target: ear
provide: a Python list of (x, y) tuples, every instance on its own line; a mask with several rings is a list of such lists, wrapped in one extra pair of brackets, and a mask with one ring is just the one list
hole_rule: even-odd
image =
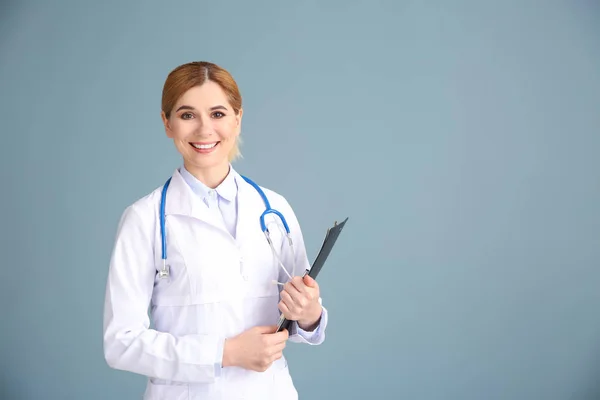
[(172, 132), (170, 126), (169, 121), (164, 112), (165, 111), (161, 111), (161, 116), (167, 137), (172, 138)]
[(241, 126), (243, 113), (243, 109), (240, 109), (238, 114), (236, 116), (236, 136), (240, 136), (239, 135), (241, 131)]

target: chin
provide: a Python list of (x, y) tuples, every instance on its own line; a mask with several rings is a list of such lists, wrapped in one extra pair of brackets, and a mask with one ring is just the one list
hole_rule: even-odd
[(194, 157), (191, 157), (186, 160), (187, 162), (197, 168), (202, 169), (208, 169), (215, 168), (220, 166), (229, 165), (229, 160), (227, 155), (223, 156), (210, 155), (208, 158), (206, 155), (199, 156), (194, 154)]

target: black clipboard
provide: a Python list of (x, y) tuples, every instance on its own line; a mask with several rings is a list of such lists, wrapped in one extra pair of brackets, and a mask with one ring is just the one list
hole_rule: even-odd
[[(307, 275), (316, 280), (317, 276), (323, 267), (325, 262), (338, 238), (348, 219), (347, 217), (345, 220), (340, 223), (335, 222), (333, 226), (327, 230), (327, 232), (320, 250), (310, 270), (305, 271), (304, 277)], [(292, 321), (287, 320), (282, 314), (278, 322), (276, 332), (280, 332), (281, 330), (286, 329), (289, 331), (289, 326)]]

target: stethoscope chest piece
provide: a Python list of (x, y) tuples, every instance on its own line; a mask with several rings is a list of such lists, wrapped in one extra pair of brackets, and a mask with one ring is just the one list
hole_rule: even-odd
[(161, 269), (158, 274), (160, 279), (164, 279), (169, 277), (170, 275), (170, 266), (165, 263), (163, 263), (163, 265)]

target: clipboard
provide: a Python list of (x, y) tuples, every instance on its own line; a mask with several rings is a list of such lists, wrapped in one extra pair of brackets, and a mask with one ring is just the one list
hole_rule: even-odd
[[(307, 275), (316, 280), (319, 273), (324, 266), (325, 262), (338, 238), (348, 219), (348, 217), (340, 223), (335, 222), (331, 228), (328, 228), (320, 250), (310, 269), (305, 271), (303, 277)], [(286, 329), (289, 331), (289, 327), (292, 321), (287, 320), (282, 314), (279, 319), (276, 332), (280, 332), (281, 330)]]

